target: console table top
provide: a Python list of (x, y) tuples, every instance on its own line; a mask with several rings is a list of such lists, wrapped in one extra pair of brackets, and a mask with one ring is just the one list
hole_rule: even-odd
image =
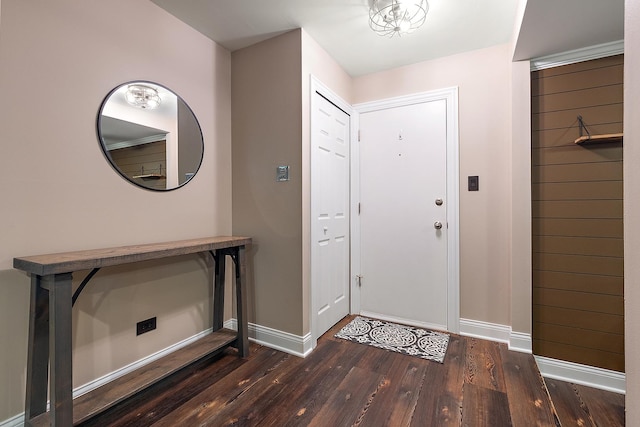
[(30, 256), (14, 258), (13, 267), (17, 269), (42, 276), (53, 274), (69, 273), (74, 271), (90, 269), (174, 256), (183, 255), (246, 245), (251, 243), (252, 239), (248, 237), (224, 236), (202, 238), (147, 244), (126, 246)]

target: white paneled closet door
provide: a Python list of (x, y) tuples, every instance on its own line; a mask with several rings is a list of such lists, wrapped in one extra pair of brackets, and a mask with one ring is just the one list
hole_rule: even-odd
[(350, 194), (349, 189), (350, 151), (350, 118), (348, 114), (315, 91), (312, 96), (311, 153), (311, 238), (312, 242), (311, 263), (313, 313), (315, 317), (315, 338), (319, 337), (349, 313), (350, 257), (349, 217)]

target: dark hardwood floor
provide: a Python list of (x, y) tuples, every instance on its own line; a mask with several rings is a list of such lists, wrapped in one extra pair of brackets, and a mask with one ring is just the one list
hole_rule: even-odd
[(625, 426), (625, 396), (615, 393), (610, 393), (579, 385), (551, 379), (544, 379), (558, 416), (563, 426)]
[(492, 426), (624, 426), (624, 396), (557, 381), (549, 381), (549, 394), (531, 355), (509, 351), (505, 344), (452, 335), (444, 364), (428, 361), (338, 339), (332, 336), (351, 318), (346, 318), (319, 340), (317, 348), (305, 359), (253, 344), (249, 358), (240, 360), (232, 349), (187, 371), (174, 376), (131, 400), (87, 422), (82, 426), (328, 426)]

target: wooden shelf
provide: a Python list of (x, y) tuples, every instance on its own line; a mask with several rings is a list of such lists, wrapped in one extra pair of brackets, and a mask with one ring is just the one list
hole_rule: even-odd
[(143, 175), (136, 175), (131, 177), (135, 179), (138, 178), (139, 178), (147, 180), (164, 179), (166, 179), (166, 175), (156, 174), (145, 174)]
[[(227, 329), (221, 329), (206, 336), (188, 345), (96, 389), (74, 399), (73, 412), (73, 424), (77, 425), (129, 398), (146, 388), (166, 378), (193, 363), (220, 352), (237, 340), (237, 332)], [(49, 411), (31, 420), (31, 426), (50, 426)]]
[(126, 246), (119, 247), (76, 251), (63, 253), (47, 254), (14, 258), (13, 266), (17, 269), (42, 276), (123, 264), (203, 252), (212, 251), (227, 247), (249, 245), (252, 239), (248, 237), (222, 236), (212, 237), (200, 238), (178, 241)]
[(610, 143), (621, 142), (623, 139), (623, 133), (617, 133), (613, 134), (607, 134), (588, 136), (582, 136), (578, 138), (574, 141), (575, 144), (594, 143)]

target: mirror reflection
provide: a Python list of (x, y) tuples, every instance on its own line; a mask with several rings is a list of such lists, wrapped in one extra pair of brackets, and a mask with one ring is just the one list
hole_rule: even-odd
[(162, 191), (174, 189), (186, 184), (195, 174), (201, 165), (204, 147), (201, 129), (193, 112), (183, 100), (169, 89), (156, 83), (141, 81), (135, 81), (120, 85), (108, 94), (102, 104), (98, 116), (97, 131), (102, 148), (106, 157), (117, 172), (131, 182), (146, 189)]

